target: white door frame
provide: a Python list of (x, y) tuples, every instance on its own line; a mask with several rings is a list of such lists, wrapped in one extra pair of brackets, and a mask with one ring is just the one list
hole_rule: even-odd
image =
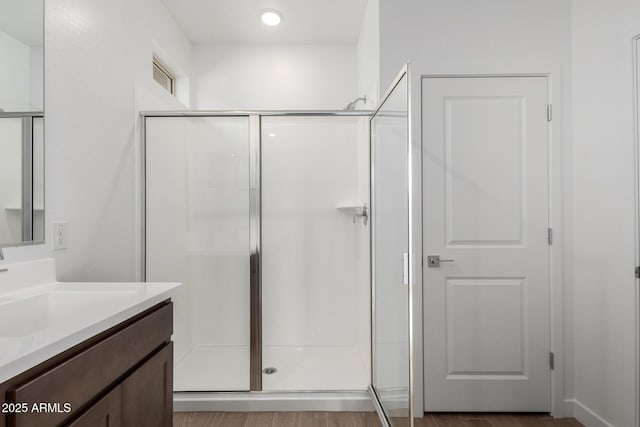
[[(549, 279), (550, 291), (550, 348), (554, 355), (554, 368), (551, 372), (551, 414), (555, 417), (565, 417), (564, 386), (563, 376), (564, 366), (563, 277), (562, 260), (563, 235), (562, 222), (562, 183), (561, 174), (562, 146), (559, 141), (554, 141), (553, 136), (554, 123), (558, 121), (550, 120), (548, 124), (548, 141), (549, 215), (548, 222), (553, 231), (553, 243), (550, 247), (549, 256), (550, 275)], [(547, 99), (551, 105), (553, 100), (551, 71), (542, 73), (484, 74), (485, 73), (419, 74), (420, 82), (413, 87), (422, 92), (422, 82), (424, 78), (453, 78), (522, 77), (545, 77), (547, 81)], [(415, 389), (424, 391), (424, 366), (420, 369), (415, 369)], [(424, 287), (422, 274), (420, 274), (420, 302), (421, 306), (419, 313), (421, 313), (424, 306), (422, 287)], [(418, 121), (420, 128), (411, 130), (419, 132), (420, 138), (415, 138), (422, 143), (422, 117)], [(422, 114), (422, 96), (416, 96), (419, 100), (419, 107), (414, 109), (415, 114)], [(415, 328), (416, 332), (424, 330), (421, 324), (419, 329)], [(421, 360), (423, 365), (424, 357), (415, 361)], [(424, 340), (423, 336), (419, 339)]]
[[(634, 193), (635, 199), (635, 240), (635, 252), (636, 266), (640, 266), (640, 119), (638, 116), (640, 113), (640, 68), (638, 52), (640, 48), (640, 33), (632, 38), (632, 59), (633, 97), (634, 137), (635, 163), (634, 167), (635, 181), (635, 189)], [(640, 282), (638, 278), (635, 279), (635, 318), (636, 340), (636, 368), (635, 389), (637, 406), (635, 408), (635, 426), (640, 427), (640, 402), (637, 401), (640, 396), (640, 288), (639, 290)]]

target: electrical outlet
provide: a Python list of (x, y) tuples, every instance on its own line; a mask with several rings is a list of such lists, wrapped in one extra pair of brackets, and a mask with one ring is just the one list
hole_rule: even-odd
[(53, 250), (62, 250), (68, 248), (68, 222), (53, 222)]

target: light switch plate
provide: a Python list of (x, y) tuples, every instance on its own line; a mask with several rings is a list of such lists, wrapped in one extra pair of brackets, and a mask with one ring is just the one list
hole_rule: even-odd
[(68, 249), (68, 222), (53, 222), (53, 251)]

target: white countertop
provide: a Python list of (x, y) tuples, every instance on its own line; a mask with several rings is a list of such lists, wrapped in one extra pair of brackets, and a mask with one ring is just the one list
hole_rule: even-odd
[[(177, 283), (63, 283), (53, 282), (41, 284), (28, 283), (26, 287), (2, 286), (4, 277), (0, 276), (0, 383), (5, 381), (92, 337), (171, 297), (181, 285)], [(0, 269), (6, 268), (11, 272), (11, 266), (0, 265)], [(19, 279), (14, 276), (12, 282)]]

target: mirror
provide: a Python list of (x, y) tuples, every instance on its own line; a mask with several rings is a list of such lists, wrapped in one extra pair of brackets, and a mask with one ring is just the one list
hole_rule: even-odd
[(0, 0), (0, 85), (0, 247), (44, 242), (44, 125), (43, 102), (44, 73), (43, 34), (43, 0), (22, 0), (18, 2), (10, 0)]

